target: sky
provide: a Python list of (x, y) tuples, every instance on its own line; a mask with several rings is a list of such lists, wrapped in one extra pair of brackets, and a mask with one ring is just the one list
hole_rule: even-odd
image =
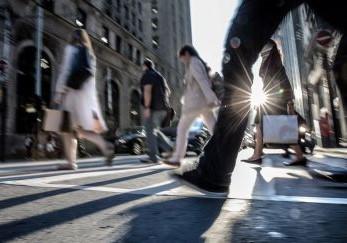
[(223, 52), (224, 40), (229, 26), (235, 11), (239, 3), (239, 0), (190, 0), (191, 4), (192, 31), (193, 39), (193, 44), (200, 54), (202, 58), (206, 61), (213, 71), (221, 72), (221, 63)]

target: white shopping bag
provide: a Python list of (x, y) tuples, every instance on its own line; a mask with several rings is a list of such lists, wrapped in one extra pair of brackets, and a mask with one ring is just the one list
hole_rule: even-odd
[(43, 123), (43, 130), (49, 132), (57, 132), (55, 133), (61, 132), (63, 116), (63, 111), (54, 109), (46, 109), (45, 111)]
[(299, 134), (298, 119), (296, 115), (263, 115), (263, 143), (270, 144), (298, 144)]

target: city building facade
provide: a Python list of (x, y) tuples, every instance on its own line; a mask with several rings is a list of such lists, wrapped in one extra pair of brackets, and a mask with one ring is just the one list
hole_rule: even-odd
[[(340, 96), (340, 92), (337, 87), (334, 75), (332, 70), (332, 66), (341, 35), (316, 15), (307, 5), (303, 4), (296, 9), (290, 12), (285, 18), (279, 28), (277, 38), (280, 40), (284, 63), (289, 78), (293, 87), (295, 96), (296, 109), (306, 120), (309, 126), (317, 135), (317, 141), (319, 145), (323, 145), (321, 139), (319, 121), (326, 110), (329, 114), (332, 133), (331, 136), (331, 147), (347, 141), (347, 116), (346, 109), (343, 105)], [(322, 30), (328, 30), (332, 36), (332, 40), (329, 46), (325, 47), (317, 45), (316, 34)]]
[[(141, 125), (140, 82), (143, 60), (149, 58), (155, 63), (156, 67), (168, 81), (170, 88), (175, 91), (171, 101), (174, 108), (179, 112), (180, 106), (180, 98), (182, 89), (183, 67), (178, 62), (176, 53), (179, 47), (184, 44), (192, 44), (189, 0), (78, 0), (74, 1), (64, 0), (55, 1), (51, 0), (32, 1), (28, 0), (0, 0), (1, 14), (1, 27), (6, 23), (11, 23), (8, 27), (10, 37), (5, 39), (5, 27), (0, 42), (2, 50), (9, 49), (9, 55), (6, 60), (8, 64), (6, 77), (7, 97), (6, 128), (8, 146), (15, 149), (14, 145), (21, 141), (24, 135), (33, 133), (37, 130), (36, 102), (49, 106), (54, 92), (55, 83), (58, 75), (63, 56), (65, 46), (69, 41), (69, 34), (77, 27), (85, 28), (91, 37), (97, 60), (97, 68), (96, 79), (99, 98), (106, 121), (111, 133), (116, 130)], [(41, 43), (40, 62), (38, 58), (37, 47)], [(40, 65), (40, 74), (41, 78), (37, 78), (37, 65)], [(42, 34), (37, 30), (42, 26)], [(38, 8), (42, 8), (41, 17)], [(6, 58), (1, 51), (2, 58)]]

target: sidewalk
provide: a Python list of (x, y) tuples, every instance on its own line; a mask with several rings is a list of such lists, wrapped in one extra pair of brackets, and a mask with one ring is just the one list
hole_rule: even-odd
[(324, 176), (326, 176), (332, 179), (337, 182), (347, 182), (347, 148), (326, 148), (316, 147), (314, 155), (308, 158), (310, 161), (308, 165), (309, 169)]
[(345, 157), (342, 157), (347, 159), (347, 148), (324, 148), (317, 146), (316, 147), (314, 151), (316, 152), (325, 153), (331, 155), (337, 155), (338, 157), (343, 156)]

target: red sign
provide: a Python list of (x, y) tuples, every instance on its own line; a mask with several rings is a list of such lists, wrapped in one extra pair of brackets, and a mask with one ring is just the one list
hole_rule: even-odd
[(316, 36), (316, 40), (318, 44), (324, 47), (328, 47), (333, 39), (333, 37), (330, 31), (326, 30), (322, 30), (318, 32)]

